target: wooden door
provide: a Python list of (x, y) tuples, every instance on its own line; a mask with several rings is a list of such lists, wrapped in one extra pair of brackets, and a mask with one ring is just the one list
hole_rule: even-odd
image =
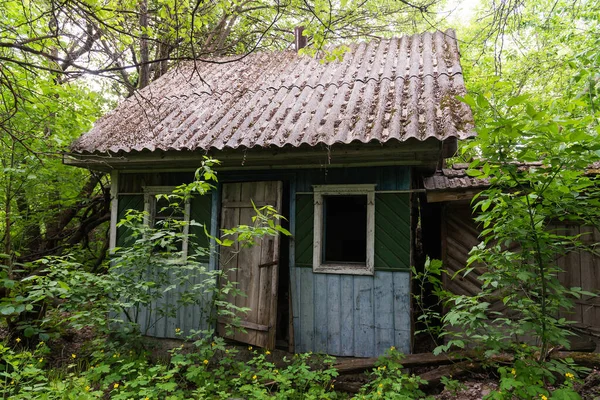
[[(247, 307), (251, 310), (246, 314), (240, 314), (241, 325), (247, 333), (236, 330), (231, 334), (227, 335), (224, 318), (218, 321), (218, 332), (220, 336), (269, 349), (275, 348), (275, 339), (278, 281), (279, 238), (269, 236), (260, 240), (252, 247), (242, 247), (236, 242), (232, 247), (222, 247), (220, 253), (220, 267), (227, 272), (228, 279), (232, 282), (237, 282), (237, 286), (246, 296), (229, 296), (227, 301), (239, 307)], [(252, 225), (252, 217), (256, 215), (252, 203), (258, 208), (268, 204), (281, 211), (282, 181), (266, 181), (262, 182), (223, 183), (221, 207), (221, 228), (226, 229), (241, 225)]]

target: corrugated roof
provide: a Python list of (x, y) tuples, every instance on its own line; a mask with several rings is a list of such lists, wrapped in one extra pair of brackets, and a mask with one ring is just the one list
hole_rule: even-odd
[(113, 111), (99, 119), (91, 130), (72, 145), (73, 152), (113, 152), (138, 150), (185, 150), (292, 146), (377, 141), (382, 143), (389, 140), (466, 138), (474, 135), (471, 109), (455, 97), (466, 94), (454, 30), (444, 31), (351, 45), (341, 62), (326, 62), (290, 51), (251, 54), (239, 61), (224, 63), (228, 59), (217, 59), (218, 63), (187, 63), (181, 65), (123, 102)]
[(482, 179), (468, 176), (466, 172), (468, 168), (469, 164), (454, 164), (452, 167), (439, 170), (432, 176), (423, 179), (424, 186), (427, 191), (461, 190), (465, 189), (486, 188), (489, 186), (489, 179)]
[[(423, 179), (424, 188), (429, 191), (461, 190), (474, 189), (482, 189), (490, 186), (490, 178), (483, 179), (469, 176), (466, 172), (470, 164), (457, 163), (448, 168), (437, 170), (434, 175)], [(600, 175), (600, 162), (594, 162), (585, 169), (585, 175), (592, 176)], [(541, 167), (544, 165), (540, 162), (529, 162), (517, 164), (520, 171), (526, 171), (532, 167)]]

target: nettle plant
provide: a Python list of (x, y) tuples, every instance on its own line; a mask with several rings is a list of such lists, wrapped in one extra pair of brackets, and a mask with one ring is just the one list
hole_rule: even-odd
[[(564, 375), (564, 370), (547, 361), (551, 348), (558, 346), (569, 347), (569, 318), (558, 317), (573, 310), (574, 299), (595, 295), (576, 287), (566, 287), (559, 281), (559, 273), (564, 272), (558, 262), (560, 257), (574, 251), (583, 251), (598, 254), (598, 244), (585, 245), (585, 236), (570, 234), (556, 227), (567, 224), (599, 228), (600, 214), (600, 188), (595, 177), (586, 173), (591, 164), (600, 159), (599, 129), (593, 116), (586, 116), (573, 106), (570, 110), (555, 109), (553, 103), (541, 107), (529, 101), (527, 96), (514, 97), (501, 107), (493, 106), (485, 96), (467, 97), (463, 99), (477, 111), (488, 116), (478, 127), (478, 138), (464, 149), (478, 158), (470, 164), (469, 175), (490, 180), (490, 187), (472, 199), (476, 217), (482, 228), (482, 243), (471, 251), (468, 266), (462, 273), (468, 275), (477, 265), (485, 267), (480, 277), (482, 288), (477, 296), (453, 296), (445, 303), (449, 310), (443, 318), (445, 328), (460, 327), (444, 331), (448, 342), (437, 350), (465, 346), (466, 340), (479, 343), (487, 355), (514, 350), (515, 343), (525, 342), (536, 347), (527, 356), (537, 361), (530, 367), (547, 371), (517, 376), (540, 376), (533, 384), (540, 389), (518, 393), (525, 398), (550, 395), (545, 386), (556, 381), (555, 375)], [(510, 385), (499, 398), (511, 398), (511, 388), (517, 390), (517, 385)], [(501, 313), (490, 309), (493, 303), (501, 303), (504, 309)], [(516, 378), (513, 374), (501, 374), (510, 379)]]

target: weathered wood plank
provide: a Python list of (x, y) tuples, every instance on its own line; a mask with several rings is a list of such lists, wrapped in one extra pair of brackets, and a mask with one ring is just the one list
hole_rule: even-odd
[(398, 350), (406, 354), (411, 353), (411, 334), (412, 326), (410, 288), (410, 273), (406, 272), (395, 272), (393, 275), (393, 285), (394, 319), (394, 329), (395, 345)]
[(368, 356), (375, 354), (374, 341), (375, 341), (374, 332), (373, 283), (373, 277), (354, 276), (354, 286), (355, 300), (354, 298), (355, 310), (354, 326), (355, 332), (355, 355), (359, 357), (362, 356)]
[(314, 292), (316, 297), (314, 307), (315, 323), (314, 352), (327, 352), (327, 340), (329, 327), (329, 323), (328, 319), (330, 314), (328, 308), (328, 303), (329, 291), (327, 275), (325, 274), (314, 274)]
[(299, 268), (297, 272), (300, 278), (301, 285), (300, 286), (302, 291), (301, 296), (300, 303), (299, 318), (300, 316), (299, 327), (301, 332), (302, 344), (301, 351), (311, 351), (314, 347), (314, 334), (315, 330), (314, 309), (314, 303), (316, 300), (314, 294), (314, 283), (312, 270)]
[(354, 322), (356, 317), (354, 310), (355, 299), (354, 284), (354, 276), (344, 275), (340, 277), (341, 316), (340, 314), (341, 324), (341, 349), (339, 354), (343, 356), (350, 356), (354, 355), (355, 347), (355, 335)]
[(394, 308), (395, 304), (394, 300), (393, 283), (393, 273), (380, 271), (373, 277), (374, 285), (374, 319), (375, 351), (379, 354), (384, 354), (386, 350), (395, 345), (394, 336)]
[(327, 326), (327, 354), (341, 354), (341, 279), (340, 275), (327, 275), (327, 303), (328, 307)]
[[(401, 364), (406, 368), (410, 368), (424, 366), (445, 365), (453, 363), (457, 361), (463, 360), (469, 356), (469, 354), (463, 353), (434, 355), (431, 353), (420, 353), (416, 354), (408, 354), (402, 359)], [(333, 366), (340, 374), (359, 373), (374, 368), (375, 364), (379, 358), (377, 357), (370, 357), (368, 358), (353, 358), (344, 360), (340, 360)]]

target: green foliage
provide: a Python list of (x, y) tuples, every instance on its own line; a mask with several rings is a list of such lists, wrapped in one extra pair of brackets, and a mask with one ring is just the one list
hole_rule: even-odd
[(539, 350), (522, 344), (515, 352), (517, 358), (511, 367), (501, 366), (497, 370), (500, 377), (499, 389), (491, 393), (484, 398), (488, 400), (500, 400), (517, 398), (522, 399), (571, 399), (576, 400), (581, 399), (572, 385), (577, 382), (577, 369), (581, 372), (586, 369), (578, 368), (572, 364), (572, 360), (552, 360), (540, 362), (535, 360), (535, 356), (532, 352)]
[[(445, 342), (437, 351), (446, 351), (452, 348), (476, 347), (488, 356), (502, 352), (514, 353), (516, 362), (509, 366), (497, 366), (501, 379), (500, 389), (488, 398), (578, 398), (568, 378), (561, 387), (555, 377), (573, 373), (568, 362), (548, 361), (548, 350), (554, 346), (570, 346), (569, 313), (577, 299), (587, 299), (595, 295), (577, 287), (564, 287), (558, 279), (563, 270), (560, 258), (575, 252), (598, 254), (598, 245), (589, 240), (591, 229), (598, 228), (600, 196), (597, 177), (587, 172), (594, 162), (600, 161), (600, 136), (597, 88), (599, 2), (591, 1), (576, 7), (574, 1), (526, 1), (518, 6), (507, 5), (487, 14), (481, 9), (479, 22), (471, 25), (463, 37), (469, 43), (463, 47), (463, 66), (470, 93), (462, 99), (473, 108), (478, 137), (463, 146), (459, 158), (470, 163), (469, 176), (489, 180), (491, 187), (473, 198), (473, 205), (482, 233), (482, 243), (471, 250), (467, 267), (457, 275), (466, 276), (476, 268), (484, 270), (480, 278), (482, 289), (476, 296), (451, 296), (443, 299), (448, 310), (443, 319)], [(521, 340), (537, 345), (520, 347)], [(583, 227), (571, 230), (564, 226)]]
[[(155, 363), (140, 347), (140, 325), (147, 331), (160, 319), (176, 316), (181, 307), (195, 305), (204, 308), (204, 324), (209, 328), (218, 315), (228, 317), (230, 329), (240, 329), (235, 324), (247, 309), (237, 307), (226, 300), (231, 295), (243, 295), (222, 271), (212, 271), (197, 259), (205, 255), (208, 250), (191, 248), (184, 252), (182, 242), (188, 240), (184, 231), (185, 221), (167, 217), (154, 227), (149, 225), (149, 215), (130, 211), (120, 223), (130, 234), (133, 243), (115, 251), (108, 274), (98, 275), (86, 271), (81, 264), (68, 257), (47, 257), (23, 266), (26, 278), (12, 280), (4, 270), (2, 276), (4, 287), (10, 287), (12, 296), (3, 297), (0, 308), (5, 317), (19, 321), (12, 348), (2, 345), (1, 375), (6, 383), (4, 397), (10, 399), (45, 398), (50, 399), (79, 398), (103, 398), (108, 393), (112, 399), (149, 398), (181, 399), (190, 398), (228, 398), (232, 396), (292, 398), (338, 398), (337, 394), (331, 390), (331, 383), (336, 374), (331, 357), (316, 361), (323, 368), (311, 368), (307, 365), (310, 355), (299, 355), (278, 370), (268, 357), (271, 353), (254, 351), (252, 360), (246, 362), (235, 360), (235, 351), (227, 349), (222, 339), (215, 338), (213, 330), (183, 332), (178, 327), (174, 334), (186, 336), (193, 344), (193, 351), (186, 350), (183, 345), (172, 350), (170, 360), (165, 363)], [(72, 354), (69, 365), (60, 369), (45, 369), (45, 355), (50, 350), (39, 339), (51, 339), (67, 329), (78, 329), (84, 326), (92, 327), (97, 335), (113, 333), (109, 338), (118, 336), (123, 342), (98, 340), (87, 344), (80, 354)], [(223, 233), (228, 236), (237, 232), (249, 246), (265, 235), (275, 235), (288, 232), (276, 222), (282, 218), (271, 206), (256, 209), (255, 225), (242, 227)], [(183, 185), (170, 195), (166, 195), (169, 210), (180, 208), (190, 196), (206, 194), (213, 186), (207, 181), (217, 178), (211, 168), (215, 161), (207, 158), (196, 174), (197, 180), (189, 185)], [(141, 310), (154, 318), (140, 322)], [(175, 302), (160, 302), (168, 294)], [(22, 349), (26, 344), (35, 351)], [(224, 241), (219, 239), (224, 246), (233, 244)]]
[[(414, 306), (419, 310), (417, 320), (422, 329), (414, 331), (416, 335), (423, 333), (430, 335), (435, 343), (442, 332), (442, 326), (441, 322), (442, 316), (441, 310), (443, 301), (448, 298), (449, 294), (444, 288), (442, 277), (447, 272), (443, 268), (443, 263), (439, 260), (431, 259), (427, 256), (422, 272), (413, 266), (412, 269), (412, 278), (416, 288), (413, 294)], [(429, 304), (427, 299), (433, 296), (436, 300), (434, 304)]]
[[(562, 269), (557, 262), (560, 257), (574, 251), (596, 252), (595, 245), (587, 246), (585, 233), (574, 235), (555, 227), (565, 222), (597, 228), (600, 217), (600, 191), (593, 177), (586, 174), (586, 169), (594, 162), (600, 159), (600, 141), (592, 118), (560, 114), (552, 105), (542, 108), (528, 101), (526, 95), (509, 99), (505, 104), (492, 106), (487, 100), (464, 99), (474, 106), (492, 109), (495, 116), (479, 124), (479, 138), (470, 144), (471, 148), (477, 147), (483, 158), (473, 162), (468, 172), (472, 176), (490, 179), (492, 187), (474, 198), (474, 206), (482, 227), (483, 242), (472, 250), (469, 265), (485, 265), (485, 272), (480, 277), (483, 291), (474, 298), (457, 297), (451, 301), (453, 310), (445, 318), (447, 324), (468, 326), (469, 333), (484, 341), (488, 350), (497, 350), (508, 345), (507, 339), (516, 339), (532, 332), (539, 339), (543, 355), (552, 344), (568, 347), (567, 319), (558, 317), (559, 310), (572, 310), (574, 299), (594, 295), (576, 287), (564, 287), (557, 278)], [(492, 301), (501, 301), (508, 310), (502, 315), (488, 311)], [(488, 318), (495, 316), (492, 329), (488, 329)]]
[(11, 333), (23, 338), (28, 345), (33, 346), (40, 340), (44, 341), (57, 336), (67, 328), (79, 329), (88, 325), (100, 325), (105, 323), (108, 297), (114, 282), (110, 276), (100, 276), (89, 272), (80, 264), (68, 256), (43, 258), (35, 262), (24, 264), (21, 271), (25, 277), (18, 279), (7, 279), (6, 268), (0, 272), (0, 276), (4, 276), (4, 286), (10, 288), (10, 296), (3, 297), (0, 301), (0, 312), (5, 321), (17, 330)]
[(401, 400), (424, 399), (430, 399), (430, 397), (426, 397), (424, 392), (419, 388), (427, 383), (418, 376), (405, 374), (401, 362), (404, 355), (396, 350), (395, 347), (391, 347), (385, 354), (379, 358), (372, 373), (372, 379), (369, 383), (362, 387), (357, 398), (362, 399), (396, 399)]
[(456, 379), (452, 379), (452, 377), (443, 376), (440, 381), (440, 382), (444, 387), (444, 391), (445, 391), (451, 394), (452, 396), (457, 397), (459, 392), (464, 390), (468, 387)]
[(251, 349), (251, 357), (247, 362), (236, 358), (238, 350), (226, 346), (221, 338), (211, 338), (207, 335), (202, 339), (194, 341), (191, 349), (183, 346), (172, 349), (169, 361), (165, 362), (152, 361), (148, 353), (129, 350), (125, 347), (115, 347), (100, 340), (92, 344), (95, 348), (84, 358), (76, 354), (71, 355), (72, 362), (61, 370), (46, 368), (46, 355), (49, 350), (42, 342), (33, 352), (21, 349), (16, 350), (0, 345), (2, 360), (0, 367), (0, 376), (3, 382), (3, 399), (100, 399), (109, 393), (111, 399), (147, 398), (152, 399), (228, 399), (234, 397), (253, 398), (302, 399), (336, 399), (344, 397), (332, 390), (332, 382), (337, 373), (332, 367), (334, 359), (307, 354), (295, 355), (292, 360), (284, 359), (284, 367), (276, 367), (270, 351)]

